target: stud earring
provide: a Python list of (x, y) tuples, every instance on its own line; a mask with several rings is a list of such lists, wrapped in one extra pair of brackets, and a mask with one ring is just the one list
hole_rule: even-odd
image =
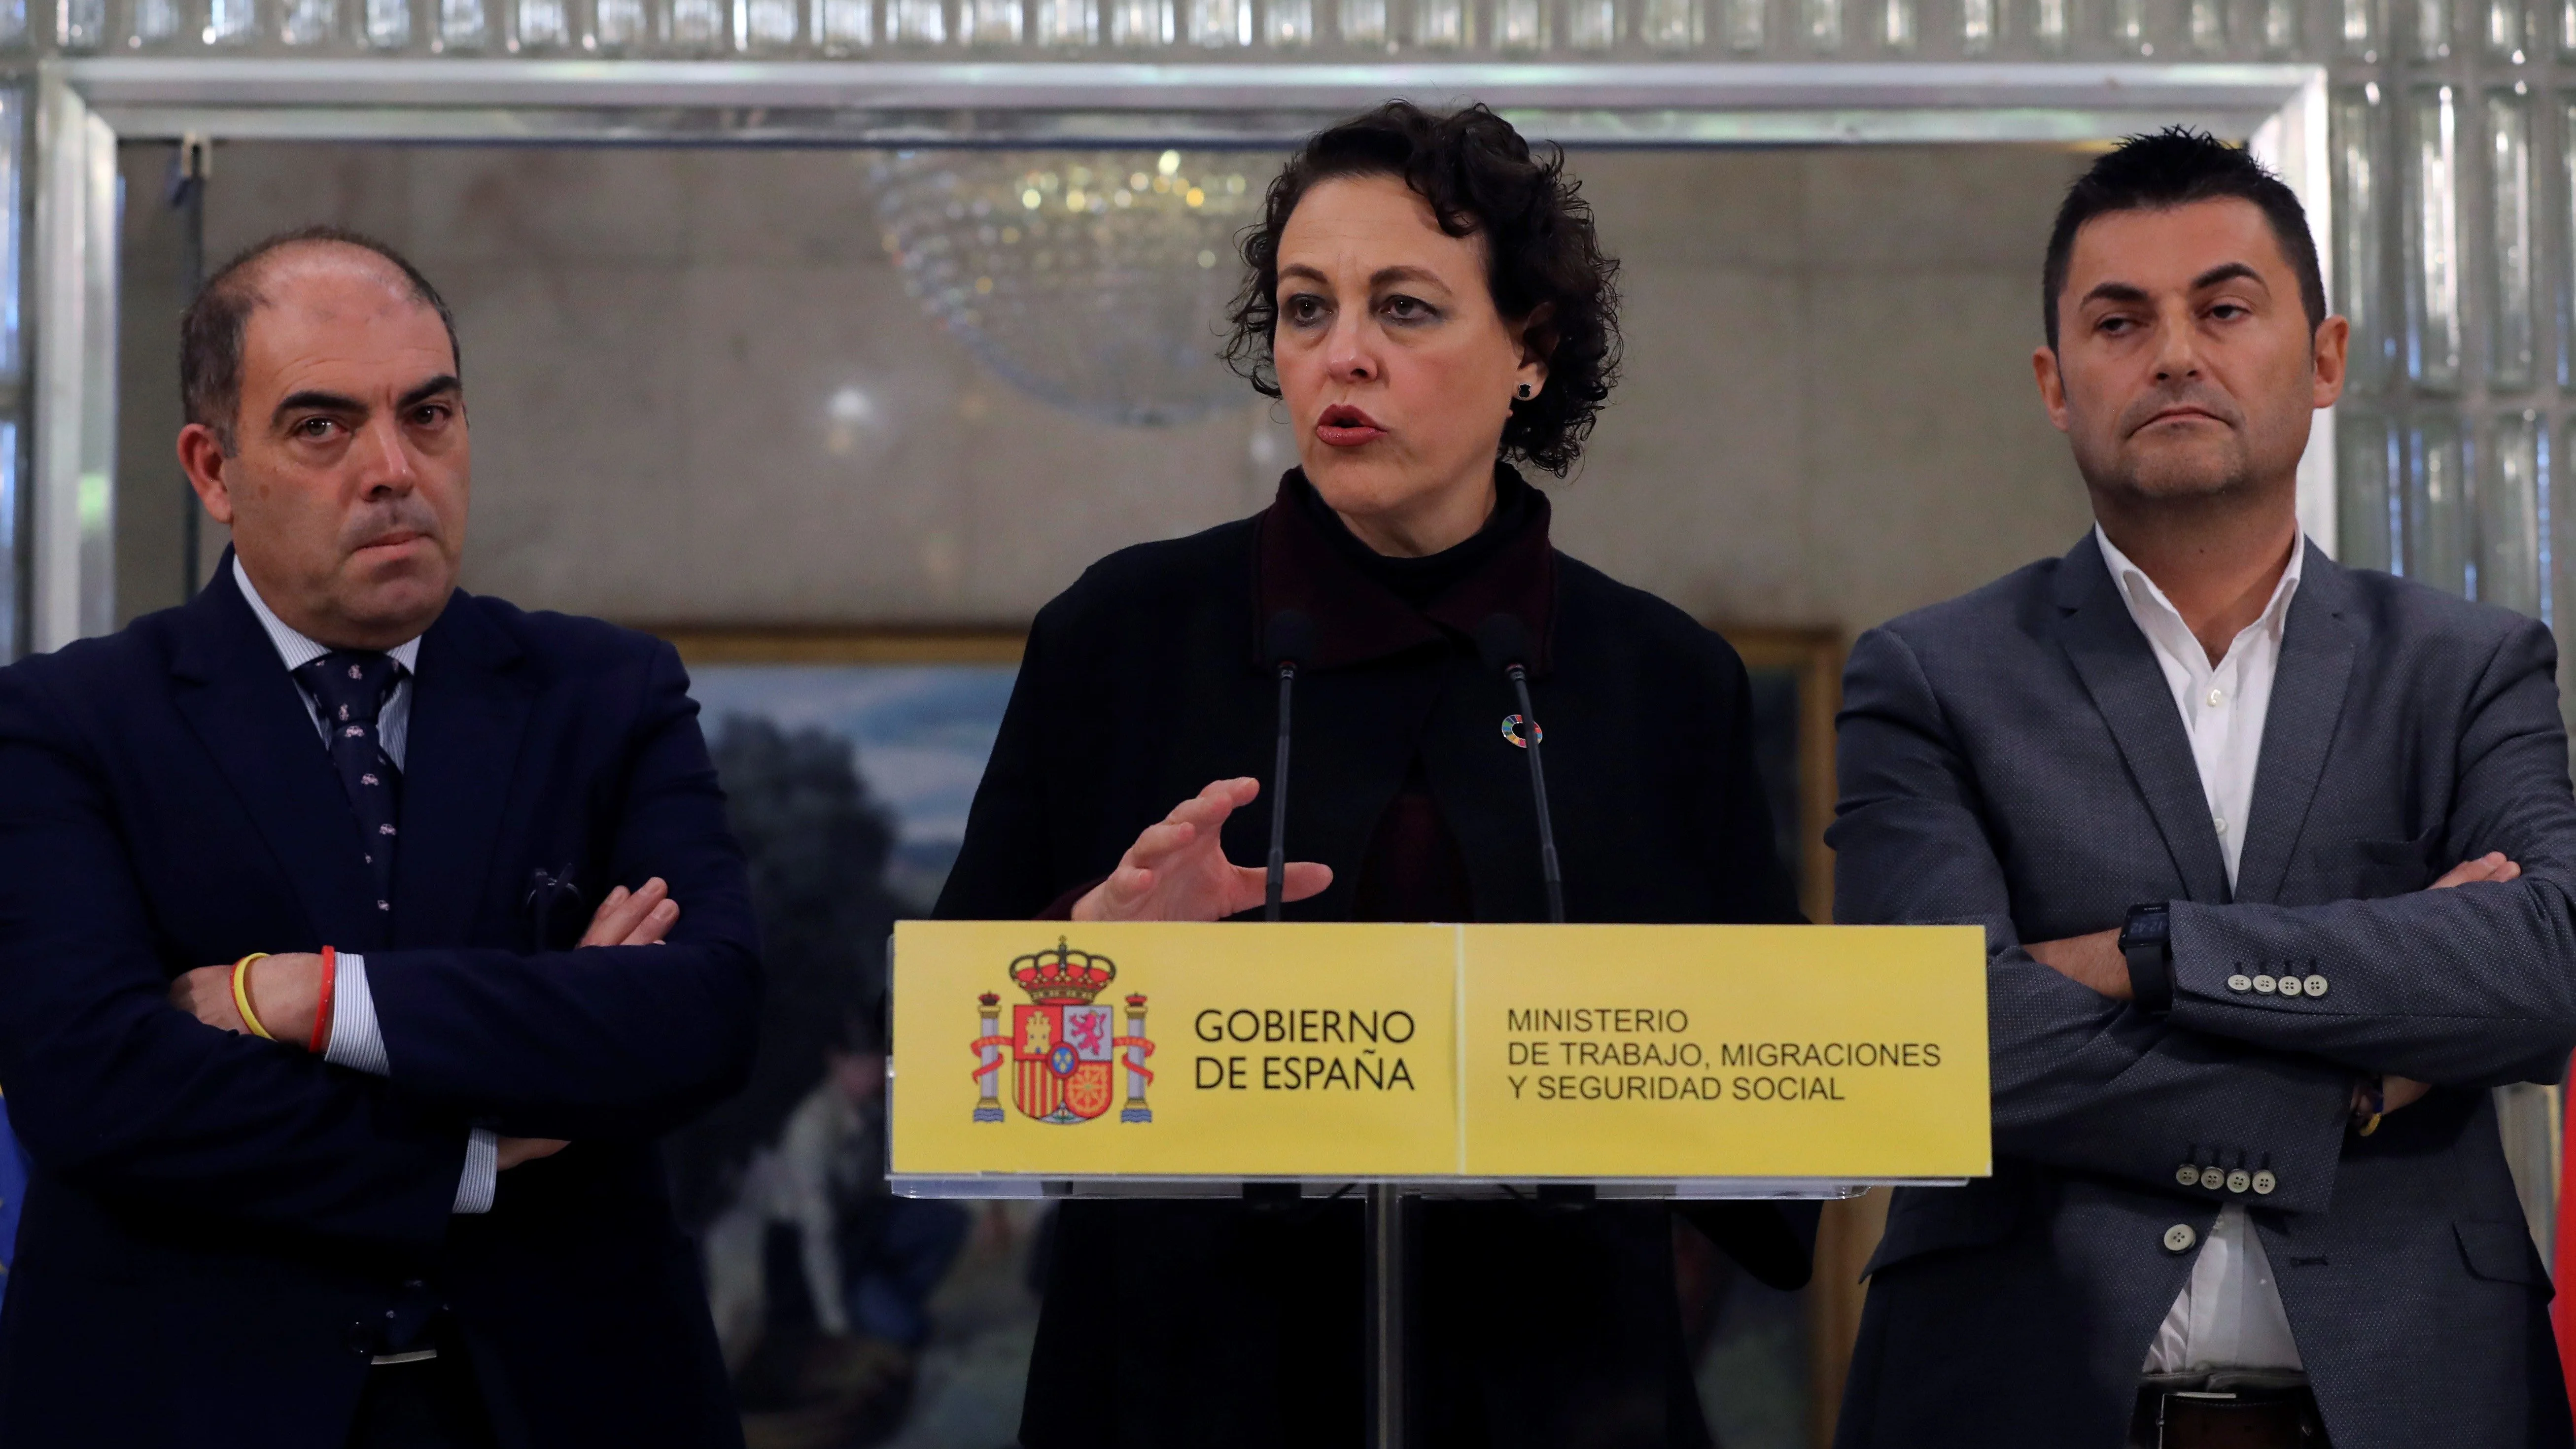
[(1532, 397), (1533, 393), (1532, 385), (1523, 383), (1518, 386), (1517, 395), (1521, 400), (1526, 400)]

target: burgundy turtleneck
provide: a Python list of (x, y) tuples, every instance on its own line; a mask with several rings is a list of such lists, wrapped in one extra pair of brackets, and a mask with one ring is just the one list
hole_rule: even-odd
[[(1516, 615), (1531, 639), (1530, 674), (1549, 674), (1556, 585), (1548, 499), (1507, 465), (1496, 465), (1497, 504), (1478, 534), (1438, 554), (1413, 559), (1379, 555), (1354, 536), (1297, 468), (1284, 475), (1274, 503), (1259, 517), (1254, 585), (1255, 621), (1266, 621), (1283, 608), (1303, 611), (1314, 624), (1315, 644), (1301, 674), (1351, 668), (1414, 654), (1429, 664), (1449, 650), (1473, 651), (1476, 628), (1495, 612)], [(1439, 808), (1418, 752), (1401, 787), (1378, 821), (1354, 885), (1352, 919), (1363, 921), (1472, 921), (1473, 895), (1463, 855)], [(1062, 894), (1039, 919), (1069, 919), (1072, 905), (1100, 883), (1095, 878)], [(1261, 639), (1247, 639), (1247, 651), (1260, 668)]]
[[(1519, 615), (1534, 643), (1533, 673), (1544, 668), (1553, 602), (1553, 554), (1548, 544), (1548, 500), (1508, 466), (1497, 465), (1497, 503), (1479, 533), (1440, 553), (1413, 559), (1379, 555), (1356, 537), (1297, 469), (1284, 476), (1278, 498), (1262, 518), (1255, 617), (1264, 620), (1283, 608), (1302, 608), (1317, 625), (1313, 670), (1350, 667), (1417, 651), (1434, 658), (1441, 649), (1471, 649), (1476, 626), (1496, 611)], [(1471, 921), (1474, 895), (1462, 852), (1435, 799), (1418, 752), (1401, 787), (1378, 821), (1354, 886), (1352, 917), (1361, 921)]]

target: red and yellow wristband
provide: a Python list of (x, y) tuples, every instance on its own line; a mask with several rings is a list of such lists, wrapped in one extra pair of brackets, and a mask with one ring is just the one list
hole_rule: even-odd
[(313, 1032), (307, 1049), (314, 1055), (322, 1055), (326, 1049), (332, 1019), (336, 977), (336, 954), (333, 947), (326, 945), (321, 948), (321, 978)]
[(237, 1012), (250, 1032), (260, 1038), (274, 1040), (274, 1036), (260, 1020), (253, 1009), (248, 989), (247, 968), (257, 961), (268, 957), (273, 953), (255, 952), (238, 959), (232, 966), (230, 976), (230, 988)]
[[(326, 944), (321, 950), (322, 972), (314, 1026), (307, 1050), (317, 1055), (322, 1054), (327, 1045), (336, 985), (336, 951)], [(248, 969), (256, 961), (267, 958), (273, 953), (255, 952), (238, 959), (230, 969), (230, 988), (237, 1012), (250, 1032), (263, 1039), (277, 1040), (255, 1013), (249, 992)]]

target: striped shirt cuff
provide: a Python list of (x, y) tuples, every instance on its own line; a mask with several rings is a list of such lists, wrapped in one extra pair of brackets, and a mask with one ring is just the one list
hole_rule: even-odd
[(326, 1061), (380, 1077), (390, 1076), (390, 1067), (370, 989), (363, 956), (355, 953), (335, 953), (336, 966), (333, 1017), (324, 1055)]
[(493, 1130), (475, 1127), (470, 1136), (463, 1170), (452, 1210), (454, 1214), (474, 1215), (488, 1213), (492, 1208), (497, 1188), (497, 1136)]

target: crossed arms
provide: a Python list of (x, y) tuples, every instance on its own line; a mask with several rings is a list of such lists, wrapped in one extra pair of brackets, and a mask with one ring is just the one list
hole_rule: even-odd
[[(2024, 945), (2015, 924), (2010, 886), (1981, 813), (1985, 796), (1911, 645), (1884, 628), (1858, 640), (1847, 679), (1839, 758), (1844, 799), (1835, 829), (1839, 917), (1850, 922), (1973, 922), (1987, 930), (1995, 1144), (2000, 1154), (2172, 1188), (2177, 1163), (2213, 1155), (2268, 1160), (2281, 1185), (2270, 1206), (2321, 1211), (2330, 1196), (2356, 1081), (2375, 1074), (2457, 1088), (2556, 1077), (2576, 1041), (2576, 806), (2570, 799), (2548, 634), (2532, 623), (2509, 632), (2483, 670), (2463, 718), (2457, 780), (2439, 847), (2472, 866), (2443, 879), (2451, 888), (2305, 907), (2172, 903), (2175, 1007), (2159, 1020), (2118, 998), (2127, 971), (2108, 968), (2099, 935)], [(2230, 991), (2227, 978), (2255, 962), (2296, 962), (2333, 980), (2331, 997), (2284, 999)]]
[(675, 656), (656, 659), (610, 811), (605, 873), (629, 881), (659, 872), (690, 905), (688, 921), (668, 923), (668, 945), (595, 947), (531, 954), (474, 948), (369, 952), (368, 971), (391, 1071), (381, 1078), (327, 1064), (296, 1045), (220, 1030), (173, 1004), (153, 912), (120, 823), (118, 783), (26, 670), (0, 675), (0, 1029), (0, 1068), (16, 1125), (41, 1165), (68, 1184), (260, 1228), (422, 1246), (444, 1238), (474, 1125), (532, 1139), (647, 1139), (736, 1087), (747, 1068), (757, 1012), (758, 972), (745, 875)]

